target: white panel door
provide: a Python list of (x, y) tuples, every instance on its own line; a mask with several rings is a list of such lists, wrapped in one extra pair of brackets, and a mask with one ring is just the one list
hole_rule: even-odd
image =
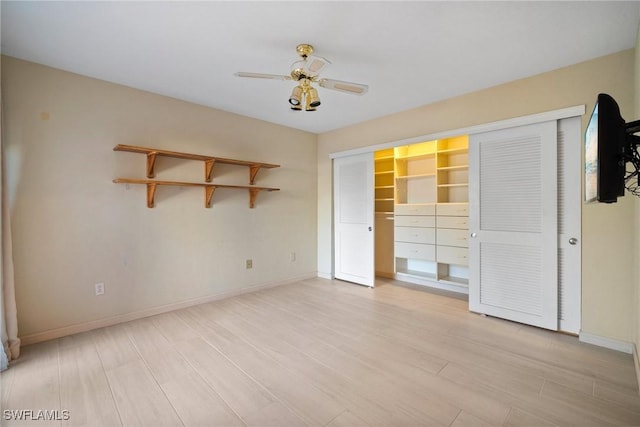
[(581, 120), (579, 116), (560, 120), (558, 124), (558, 231), (559, 307), (558, 314), (560, 330), (576, 334), (580, 333), (581, 321), (581, 217), (582, 195), (582, 158), (580, 154), (582, 147)]
[(344, 280), (367, 286), (374, 287), (374, 186), (373, 153), (367, 153), (358, 155), (337, 158), (333, 160), (334, 174), (334, 230), (335, 278)]
[(471, 135), (469, 144), (470, 164), (469, 246), (470, 268), (469, 307), (473, 311), (554, 330), (558, 330), (558, 260), (557, 205), (557, 121), (547, 122), (479, 134)]

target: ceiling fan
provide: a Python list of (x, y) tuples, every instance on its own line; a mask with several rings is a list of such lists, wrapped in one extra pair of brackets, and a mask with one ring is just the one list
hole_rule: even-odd
[(314, 48), (308, 44), (300, 44), (295, 49), (302, 59), (295, 62), (291, 65), (291, 70), (290, 75), (280, 75), (244, 72), (238, 72), (234, 75), (241, 77), (270, 79), (283, 80), (293, 80), (299, 82), (297, 86), (293, 88), (289, 101), (292, 110), (299, 111), (303, 110), (308, 111), (314, 111), (321, 103), (317, 90), (311, 84), (316, 83), (321, 87), (355, 95), (362, 95), (367, 92), (369, 86), (362, 84), (319, 77), (320, 71), (330, 64), (328, 60), (319, 56), (312, 55)]

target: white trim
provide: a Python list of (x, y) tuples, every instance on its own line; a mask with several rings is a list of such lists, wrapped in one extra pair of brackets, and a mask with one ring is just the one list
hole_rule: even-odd
[(156, 315), (228, 298), (248, 293), (292, 283), (302, 280), (314, 278), (315, 273), (311, 273), (281, 281), (264, 283), (222, 293), (208, 296), (146, 309), (139, 311), (97, 320), (31, 334), (20, 337), (21, 343), (24, 346), (101, 328)]
[(524, 116), (487, 123), (454, 130), (419, 136), (401, 140), (383, 143), (375, 145), (331, 153), (329, 155), (330, 159), (372, 152), (383, 149), (438, 139), (461, 135), (468, 135), (478, 133), (498, 130), (548, 121), (557, 120), (584, 115), (586, 111), (586, 105), (579, 105), (577, 106)]
[(331, 273), (327, 273), (319, 272), (317, 274), (318, 277), (330, 280), (333, 280), (333, 275)]
[(635, 344), (636, 343), (632, 343), (633, 351), (634, 366), (637, 380), (640, 385), (640, 362), (637, 348)]
[(629, 354), (633, 354), (633, 344), (629, 342), (621, 341), (588, 333), (581, 331), (579, 335), (579, 341), (582, 342), (599, 346), (622, 352)]
[(632, 355), (633, 357), (634, 362), (634, 366), (637, 382), (640, 383), (640, 363), (638, 351), (637, 347), (635, 343), (632, 343), (633, 351)]

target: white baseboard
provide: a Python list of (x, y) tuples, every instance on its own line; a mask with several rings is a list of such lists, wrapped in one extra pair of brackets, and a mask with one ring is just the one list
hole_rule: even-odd
[(628, 342), (613, 339), (596, 335), (581, 331), (579, 334), (579, 341), (586, 343), (595, 345), (626, 353), (631, 355), (633, 352), (633, 344)]
[(318, 277), (330, 280), (334, 279), (331, 273), (327, 273), (319, 272), (317, 274)]
[(299, 281), (316, 277), (315, 272), (280, 281), (271, 282), (250, 286), (240, 289), (228, 291), (221, 293), (151, 308), (106, 318), (49, 330), (31, 334), (20, 337), (21, 343), (24, 346), (67, 336), (143, 318), (189, 307), (210, 302), (283, 285), (293, 283)]

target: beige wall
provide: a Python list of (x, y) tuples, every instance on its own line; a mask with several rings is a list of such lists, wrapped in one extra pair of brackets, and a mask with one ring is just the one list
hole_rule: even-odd
[[(20, 335), (24, 336), (101, 319), (111, 318), (180, 302), (316, 275), (317, 139), (315, 135), (2, 56), (5, 147), (8, 162)], [(199, 188), (160, 187), (156, 193), (156, 209), (146, 208), (146, 187), (111, 183), (115, 177), (145, 178), (145, 155), (112, 151), (120, 143), (280, 164), (280, 168), (258, 172), (257, 185), (282, 188), (279, 192), (259, 194), (255, 209), (248, 209), (248, 191), (216, 190), (211, 209), (204, 208), (204, 191)], [(200, 162), (161, 158), (156, 165), (158, 179), (203, 182), (204, 165)], [(214, 182), (247, 185), (249, 169), (218, 164), (214, 169)], [(105, 282), (107, 292), (101, 297), (94, 296), (94, 283)], [(253, 259), (253, 270), (244, 269), (247, 258)], [(290, 262), (290, 252), (296, 252), (296, 262)]]
[[(320, 135), (318, 139), (318, 268), (321, 275), (330, 275), (332, 270), (331, 229), (331, 170), (330, 153), (458, 129), (490, 122), (584, 104), (588, 112), (583, 118), (583, 127), (599, 92), (609, 93), (619, 102), (624, 118), (633, 117), (633, 81), (634, 51), (628, 50), (622, 52), (565, 68), (505, 84)], [(634, 222), (634, 197), (627, 196), (614, 205), (591, 204), (583, 206), (582, 219), (583, 235), (582, 330), (595, 335), (628, 342), (632, 342), (633, 320), (634, 260), (633, 253), (634, 238), (630, 228)]]
[[(311, 134), (4, 57), (2, 63), (5, 134), (13, 223), (20, 332), (22, 336), (161, 306), (316, 274), (330, 275), (332, 270), (331, 220), (331, 153), (582, 104), (590, 111), (597, 93), (606, 91), (616, 98), (627, 121), (634, 118), (634, 51), (631, 50), (316, 136)], [(636, 199), (628, 196), (615, 205), (583, 205), (583, 331), (617, 340), (638, 342), (640, 321), (637, 309), (640, 277), (635, 275), (634, 236), (619, 224), (634, 224)], [(117, 143), (140, 145), (276, 163), (283, 167), (258, 174), (258, 185), (280, 187), (283, 191), (259, 195), (256, 209), (249, 210), (246, 193), (217, 190), (212, 209), (204, 209), (202, 189), (159, 188), (155, 209), (146, 209), (144, 187), (111, 184), (115, 176), (144, 177), (145, 156), (111, 151)], [(162, 158), (157, 165), (159, 179), (202, 181), (202, 164)], [(246, 183), (247, 171), (241, 168), (218, 165), (214, 173), (217, 183)], [(106, 282), (105, 296), (93, 296), (93, 283)], [(253, 270), (243, 268), (246, 257), (255, 260)], [(290, 251), (297, 254), (297, 262), (289, 262)]]

